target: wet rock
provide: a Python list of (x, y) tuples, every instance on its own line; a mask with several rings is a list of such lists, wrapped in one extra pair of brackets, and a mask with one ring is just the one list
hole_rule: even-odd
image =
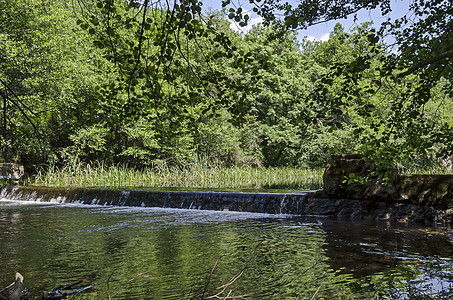
[(408, 203), (381, 201), (371, 200), (322, 198), (312, 197), (308, 193), (304, 213), (306, 215), (316, 215), (332, 217), (339, 219), (358, 220), (390, 221), (407, 223), (440, 224), (445, 226), (449, 226), (453, 225), (453, 209), (446, 210), (438, 209), (431, 207)]

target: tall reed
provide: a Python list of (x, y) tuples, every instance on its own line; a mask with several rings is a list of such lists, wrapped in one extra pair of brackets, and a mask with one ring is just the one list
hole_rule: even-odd
[(93, 165), (78, 163), (59, 168), (54, 166), (39, 170), (35, 176), (26, 183), (30, 185), (50, 186), (105, 187), (138, 187), (161, 188), (226, 189), (258, 189), (262, 188), (297, 189), (301, 190), (318, 189), (322, 187), (322, 169), (309, 169), (289, 167), (268, 168), (242, 167), (230, 167), (208, 166), (201, 164), (196, 164), (185, 167), (158, 166), (142, 170), (138, 170), (121, 165), (107, 166), (101, 164)]

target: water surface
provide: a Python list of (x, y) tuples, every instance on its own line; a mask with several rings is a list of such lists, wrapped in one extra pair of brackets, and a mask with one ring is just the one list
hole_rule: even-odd
[[(97, 286), (75, 299), (108, 299), (108, 293), (120, 292), (112, 299), (203, 299), (221, 292), (219, 287), (241, 274), (221, 295), (249, 295), (248, 299), (309, 299), (315, 294), (321, 299), (339, 298), (376, 299), (377, 292), (392, 291), (394, 281), (424, 278), (434, 292), (451, 288), (450, 267), (453, 254), (453, 240), (450, 235), (420, 227), (390, 224), (338, 221), (313, 217), (307, 218), (285, 215), (148, 208), (123, 207), (0, 201), (0, 288), (11, 283), (17, 270), (24, 276), (26, 285), (33, 296), (62, 284), (81, 280), (86, 286), (93, 283)], [(434, 259), (436, 264), (442, 264), (445, 273), (430, 276), (425, 265)], [(130, 282), (126, 282), (142, 272), (147, 272)]]

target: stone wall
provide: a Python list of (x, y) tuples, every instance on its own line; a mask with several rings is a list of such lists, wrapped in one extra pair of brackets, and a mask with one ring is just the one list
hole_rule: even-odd
[[(372, 163), (364, 160), (362, 155), (334, 155), (329, 162), (323, 176), (323, 190), (327, 196), (334, 198), (339, 198), (375, 200), (398, 200), (396, 188), (394, 184), (394, 178), (391, 179), (390, 185), (381, 180), (378, 174), (373, 174), (376, 170), (376, 166)], [(354, 179), (364, 181), (353, 183)]]
[(304, 213), (304, 206), (307, 196), (307, 192), (293, 193), (261, 193), (194, 191), (173, 191), (133, 190), (86, 188), (66, 188), (19, 186), (2, 186), (0, 190), (0, 200), (25, 201), (59, 203), (72, 203), (102, 205), (175, 208), (209, 210), (232, 211), (279, 214), (292, 214), (299, 215)]
[[(432, 207), (438, 209), (453, 209), (453, 175), (403, 175), (394, 173), (388, 182), (383, 182), (378, 175), (374, 164), (363, 159), (363, 156), (357, 155), (332, 156), (323, 176), (324, 186), (324, 192), (328, 197), (337, 199), (341, 198), (385, 201), (390, 202), (407, 203)], [(361, 179), (363, 182), (354, 182), (354, 178)]]

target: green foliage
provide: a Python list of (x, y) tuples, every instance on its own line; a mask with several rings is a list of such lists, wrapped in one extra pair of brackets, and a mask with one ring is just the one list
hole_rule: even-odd
[(49, 157), (59, 157), (58, 149), (67, 146), (69, 135), (82, 125), (90, 124), (96, 112), (94, 95), (99, 83), (105, 79), (102, 73), (105, 69), (98, 59), (96, 50), (89, 46), (89, 37), (76, 28), (72, 13), (62, 2), (48, 1), (3, 1), (0, 15), (2, 27), (2, 49), (0, 62), (2, 66), (0, 74), (1, 81), (0, 92), (2, 99), (2, 129), (1, 134), (3, 143), (2, 159), (20, 161), (28, 166), (45, 162)]
[(75, 144), (68, 149), (73, 156), (84, 158), (96, 157), (101, 153), (105, 153), (106, 151), (107, 140), (109, 133), (109, 129), (104, 127), (101, 125), (96, 124), (88, 127), (81, 128), (75, 133), (70, 135), (69, 139)]
[[(360, 8), (380, 7), (388, 11), (388, 1), (343, 1), (332, 3), (318, 1), (309, 7), (303, 2), (294, 7), (267, 0), (270, 6), (257, 9), (269, 26), (256, 26), (242, 36), (230, 30), (226, 15), (245, 24), (248, 20), (239, 8), (230, 9), (228, 0), (223, 3), (230, 10), (202, 15), (200, 1), (177, 2), (172, 7), (163, 7), (153, 2), (86, 0), (76, 2), (56, 1), (7, 1), (0, 2), (0, 113), (0, 146), (3, 161), (18, 161), (28, 166), (79, 159), (85, 163), (122, 164), (137, 168), (145, 168), (160, 163), (183, 167), (193, 164), (200, 156), (211, 163), (226, 166), (290, 166), (321, 167), (333, 153), (360, 152), (383, 166), (393, 164), (402, 167), (420, 168), (438, 164), (437, 157), (446, 158), (452, 151), (452, 92), (448, 42), (451, 37), (450, 10), (443, 10), (446, 1), (427, 3), (415, 0), (410, 9), (421, 16), (412, 23), (405, 19), (386, 23), (377, 31), (372, 24), (364, 24), (347, 33), (338, 24), (326, 42), (297, 41), (295, 35), (281, 29), (301, 27), (344, 16)], [(389, 51), (382, 39), (384, 32), (394, 35), (400, 47), (399, 51)], [(280, 10), (284, 10), (282, 22), (274, 15)], [(410, 51), (419, 44), (426, 44), (428, 48)], [(434, 33), (437, 25), (444, 32)]]
[(306, 112), (306, 105), (304, 98), (308, 85), (306, 78), (302, 75), (303, 63), (302, 55), (297, 48), (297, 43), (293, 35), (288, 35), (279, 40), (272, 39), (275, 30), (271, 28), (256, 27), (244, 36), (244, 42), (243, 46), (248, 56), (247, 72), (244, 80), (246, 87), (244, 93), (246, 100), (246, 109), (256, 121), (265, 163), (267, 165), (292, 165), (296, 158), (307, 126), (301, 122)]
[(234, 126), (231, 122), (232, 116), (228, 111), (221, 111), (219, 116), (198, 124), (197, 133), (195, 142), (197, 146), (197, 152), (202, 154), (210, 161), (228, 166), (241, 165), (256, 166), (260, 166), (262, 161), (261, 158), (260, 148), (258, 144), (258, 136), (257, 132), (253, 130), (253, 119), (244, 124), (242, 128)]
[(152, 125), (143, 118), (141, 118), (135, 122), (127, 125), (123, 129), (122, 127), (122, 132), (127, 140), (126, 148), (118, 155), (125, 158), (125, 160), (134, 162), (141, 165), (148, 165), (152, 164), (153, 160), (152, 159), (155, 154), (160, 148), (159, 144), (155, 137), (155, 133), (152, 127)]
[[(433, 118), (436, 113), (427, 114), (427, 102), (432, 106), (433, 100), (439, 108), (450, 102), (451, 98), (446, 91), (438, 88), (446, 80), (426, 82), (419, 76), (412, 75), (395, 81), (394, 75), (385, 73), (388, 68), (387, 63), (388, 58), (381, 44), (376, 44), (370, 36), (374, 37), (373, 29), (366, 26), (357, 28), (356, 33), (349, 34), (334, 32), (327, 44), (337, 42), (335, 56), (341, 55), (344, 49), (350, 49), (342, 59), (330, 59), (328, 69), (316, 83), (313, 104), (326, 103), (313, 118), (319, 120), (320, 116), (330, 115), (333, 119), (331, 124), (337, 128), (349, 127), (355, 144), (350, 150), (357, 151), (365, 154), (370, 160), (375, 161), (380, 165), (404, 165), (421, 157), (434, 156), (440, 157), (449, 154), (451, 145), (448, 141), (450, 122), (437, 117)], [(421, 90), (426, 91), (427, 95), (420, 95)], [(434, 92), (439, 93), (435, 98)]]
[[(395, 20), (387, 19), (378, 30), (370, 28), (360, 28), (356, 34), (347, 34), (336, 29), (331, 36), (336, 42), (327, 41), (326, 46), (320, 45), (306, 47), (309, 51), (318, 52), (314, 58), (320, 63), (324, 59), (326, 69), (314, 90), (314, 105), (323, 105), (313, 119), (321, 120), (326, 114), (337, 117), (331, 120), (336, 128), (352, 122), (356, 123), (352, 132), (361, 146), (355, 150), (364, 153), (370, 159), (383, 164), (404, 164), (419, 157), (425, 157), (429, 154), (441, 157), (450, 154), (453, 150), (451, 122), (436, 118), (426, 114), (427, 104), (435, 97), (434, 92), (439, 93), (446, 99), (452, 99), (452, 71), (450, 59), (453, 55), (451, 47), (453, 13), (450, 1), (412, 1), (407, 15)], [(387, 0), (373, 1), (299, 1), (296, 5), (278, 0), (263, 0), (261, 4), (255, 3), (254, 11), (264, 18), (265, 24), (277, 27), (276, 36), (280, 36), (288, 29), (305, 28), (311, 25), (334, 19), (343, 18), (362, 9), (371, 9), (379, 7), (384, 15), (392, 10), (391, 2)], [(394, 37), (396, 42), (393, 49), (383, 43), (383, 39), (389, 35)], [(229, 18), (238, 18), (246, 23), (236, 9)], [(439, 80), (444, 80), (445, 87), (442, 91), (437, 88)], [(223, 5), (227, 7), (231, 4), (227, 0)], [(357, 45), (348, 44), (345, 40)], [(362, 123), (358, 127), (357, 120)]]

